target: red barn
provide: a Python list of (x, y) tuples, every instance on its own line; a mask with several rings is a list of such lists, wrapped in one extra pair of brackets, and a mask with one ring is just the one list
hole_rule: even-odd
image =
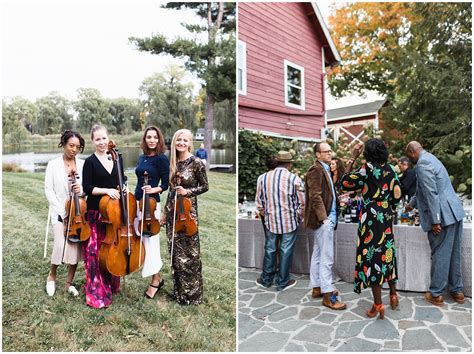
[(389, 102), (385, 99), (376, 101), (333, 109), (327, 110), (327, 126), (328, 132), (330, 132), (337, 142), (341, 133), (343, 133), (348, 139), (348, 143), (352, 144), (356, 142), (360, 142), (364, 132), (364, 128), (367, 123), (372, 123), (376, 130), (383, 129), (383, 122), (381, 109), (387, 106)]
[(322, 129), (326, 126), (325, 87), (325, 67), (339, 64), (340, 58), (319, 10), (315, 2), (301, 3), (259, 3), (246, 2), (238, 4), (238, 50), (237, 59), (238, 65), (237, 76), (238, 90), (239, 128), (260, 131), (266, 135), (305, 141), (316, 141), (321, 139)]

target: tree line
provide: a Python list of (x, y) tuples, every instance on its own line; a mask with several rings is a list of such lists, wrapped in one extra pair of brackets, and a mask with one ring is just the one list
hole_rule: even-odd
[[(158, 55), (168, 55), (183, 59), (186, 70), (197, 76), (203, 83), (202, 88), (197, 97), (193, 97), (191, 84), (184, 80), (184, 70), (174, 67), (145, 79), (139, 89), (141, 100), (125, 98), (105, 99), (98, 90), (91, 88), (78, 88), (78, 100), (70, 101), (55, 92), (31, 102), (21, 97), (15, 97), (9, 100), (3, 99), (3, 142), (19, 144), (26, 137), (28, 132), (36, 134), (55, 134), (63, 129), (73, 127), (81, 131), (88, 131), (94, 123), (101, 123), (110, 128), (111, 133), (124, 134), (140, 130), (147, 125), (154, 124), (160, 127), (165, 136), (170, 136), (175, 130), (185, 127), (194, 131), (197, 127), (204, 127), (205, 131), (204, 138), (205, 148), (209, 150), (212, 144), (214, 130), (225, 133), (230, 146), (234, 145), (236, 137), (235, 98), (235, 3), (212, 2), (208, 3), (164, 3), (161, 7), (173, 10), (184, 10), (193, 11), (201, 24), (181, 24), (193, 35), (194, 39), (177, 38), (171, 41), (164, 35), (158, 34), (148, 38), (129, 37), (129, 41), (136, 49)], [(198, 41), (196, 36), (202, 33), (208, 34), (205, 41)]]
[[(155, 74), (145, 79), (139, 88), (139, 99), (122, 97), (112, 99), (103, 97), (100, 91), (94, 88), (78, 88), (76, 100), (69, 100), (58, 92), (51, 92), (46, 96), (38, 98), (34, 102), (22, 97), (3, 98), (2, 103), (3, 128), (2, 135), (5, 143), (19, 144), (31, 134), (45, 135), (58, 134), (67, 129), (76, 129), (82, 132), (88, 132), (95, 123), (103, 124), (108, 128), (111, 134), (118, 134), (125, 135), (142, 130), (149, 125), (157, 125), (166, 136), (171, 136), (177, 129), (187, 128), (193, 131), (204, 126), (204, 98), (206, 93), (203, 88), (196, 97), (192, 94), (193, 85), (184, 79), (185, 73), (184, 69), (171, 65), (165, 72)], [(235, 127), (227, 124), (233, 120), (235, 125), (235, 108), (229, 106), (229, 100), (218, 102), (215, 114), (215, 129), (225, 133), (229, 140), (234, 139)]]

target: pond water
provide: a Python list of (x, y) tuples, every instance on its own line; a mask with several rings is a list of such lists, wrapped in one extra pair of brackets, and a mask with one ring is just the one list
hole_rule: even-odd
[[(2, 158), (2, 163), (14, 163), (29, 172), (44, 172), (48, 161), (62, 155), (62, 148), (53, 149), (49, 148), (39, 148), (34, 151), (21, 151), (14, 151), (4, 148)], [(235, 150), (227, 149), (213, 149), (210, 155), (210, 164), (235, 164)], [(143, 151), (138, 147), (124, 147), (119, 150), (122, 155), (124, 167), (127, 170), (134, 170), (139, 156)], [(77, 157), (84, 159), (94, 152), (92, 150), (86, 150)], [(169, 156), (169, 150), (165, 153)]]

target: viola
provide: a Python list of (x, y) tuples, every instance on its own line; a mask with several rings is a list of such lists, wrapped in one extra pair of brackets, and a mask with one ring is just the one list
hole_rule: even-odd
[[(71, 196), (66, 203), (66, 209), (69, 213), (64, 221), (64, 236), (71, 242), (80, 242), (89, 239), (91, 230), (89, 225), (85, 218), (85, 215), (87, 211), (87, 204), (85, 199), (81, 197), (71, 188)], [(72, 170), (69, 176), (70, 182), (74, 185), (79, 177), (77, 175), (76, 171)]]
[[(198, 229), (197, 222), (191, 214), (192, 203), (190, 198), (179, 195), (177, 195), (176, 203), (175, 208), (176, 215), (175, 228), (176, 232), (182, 232), (186, 235), (191, 237), (197, 233)], [(176, 186), (179, 186), (181, 183), (181, 176), (180, 172), (176, 172)]]
[(118, 183), (120, 195), (120, 199), (113, 199), (106, 195), (102, 197), (99, 203), (99, 211), (102, 217), (102, 221), (106, 224), (106, 235), (99, 252), (99, 264), (102, 270), (105, 270), (115, 276), (123, 276), (134, 272), (138, 270), (144, 262), (145, 252), (141, 239), (136, 234), (132, 224), (137, 212), (136, 200), (132, 193), (123, 191), (123, 185), (122, 168), (120, 162), (118, 151), (114, 142), (110, 141), (108, 147), (108, 152), (117, 167), (118, 172)]
[[(160, 231), (160, 224), (159, 220), (155, 218), (154, 212), (157, 204), (156, 200), (144, 192), (143, 191), (143, 196), (139, 203), (140, 210), (141, 214), (138, 225), (140, 234), (150, 236), (158, 234)], [(149, 175), (145, 170), (144, 175), (144, 181), (143, 186), (149, 185)]]

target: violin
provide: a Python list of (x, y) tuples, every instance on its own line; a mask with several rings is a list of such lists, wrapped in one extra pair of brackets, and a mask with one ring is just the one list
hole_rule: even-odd
[[(143, 196), (139, 204), (141, 215), (138, 226), (140, 234), (150, 236), (158, 234), (160, 231), (160, 222), (155, 217), (154, 212), (156, 208), (157, 203), (155, 199), (144, 192), (143, 191)], [(143, 186), (149, 185), (149, 181), (148, 174), (145, 170), (144, 175), (144, 181)]]
[(106, 235), (99, 252), (99, 264), (102, 269), (116, 276), (123, 276), (135, 272), (143, 265), (145, 254), (145, 250), (141, 240), (135, 232), (133, 225), (133, 221), (137, 212), (137, 207), (135, 198), (132, 193), (123, 191), (123, 185), (122, 168), (120, 163), (119, 154), (114, 141), (109, 141), (108, 152), (117, 167), (118, 172), (118, 183), (120, 195), (120, 199), (113, 199), (106, 195), (102, 197), (99, 203), (99, 211), (102, 217), (102, 221), (106, 224)]
[[(186, 235), (191, 237), (197, 233), (198, 229), (197, 225), (197, 221), (192, 217), (191, 213), (192, 203), (190, 198), (181, 195), (177, 195), (175, 210), (176, 215), (175, 228), (176, 232), (182, 232)], [(179, 186), (181, 183), (181, 176), (180, 172), (176, 172), (176, 186)]]
[[(71, 187), (71, 196), (66, 203), (66, 209), (68, 213), (67, 217), (64, 221), (64, 236), (71, 242), (81, 242), (89, 239), (91, 231), (88, 223), (85, 218), (85, 215), (87, 211), (87, 204), (84, 198), (78, 196)], [(76, 172), (76, 171), (72, 170), (69, 176), (70, 182), (74, 185), (79, 177)]]

